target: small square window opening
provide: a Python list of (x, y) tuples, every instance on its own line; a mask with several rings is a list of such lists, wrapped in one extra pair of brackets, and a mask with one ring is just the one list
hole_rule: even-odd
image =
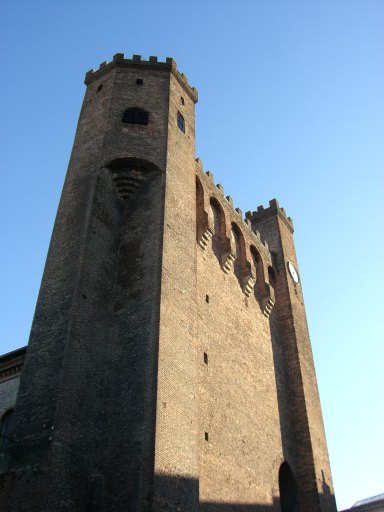
[(143, 78), (137, 78), (136, 80), (136, 84), (139, 85), (143, 85)]

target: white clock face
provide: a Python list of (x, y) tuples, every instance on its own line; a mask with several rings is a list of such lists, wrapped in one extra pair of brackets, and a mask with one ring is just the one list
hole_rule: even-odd
[(288, 264), (288, 269), (291, 276), (293, 280), (296, 284), (299, 282), (299, 277), (295, 267), (292, 262), (289, 261)]

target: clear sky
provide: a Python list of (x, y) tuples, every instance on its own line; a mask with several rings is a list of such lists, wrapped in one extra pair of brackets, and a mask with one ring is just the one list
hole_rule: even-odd
[(383, 280), (384, 70), (384, 1), (368, 0), (220, 0), (168, 1), (68, 0), (64, 2), (5, 0), (0, 8), (0, 31), (2, 60), (0, 135), (1, 153), (1, 301), (0, 343), (2, 353), (26, 345), (55, 215), (85, 89), (83, 84), (84, 72), (119, 53), (175, 58), (179, 68), (199, 91), (197, 110), (197, 154), (244, 213), (276, 196), (295, 222), (295, 238), (322, 404), (338, 508), (350, 507), (356, 500), (384, 492), (383, 403), (384, 389)]

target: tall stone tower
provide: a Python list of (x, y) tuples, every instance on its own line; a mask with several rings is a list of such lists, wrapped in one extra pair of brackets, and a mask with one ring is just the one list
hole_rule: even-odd
[(198, 97), (172, 59), (161, 62), (116, 54), (111, 62), (86, 74), (86, 93), (46, 264), (12, 422), (11, 438), (2, 460), (1, 479), (4, 511), (120, 512), (271, 511), (331, 512), (335, 510), (331, 477), (299, 275), (292, 235), (292, 222), (274, 199), (267, 208), (243, 216), (195, 156), (194, 107)]

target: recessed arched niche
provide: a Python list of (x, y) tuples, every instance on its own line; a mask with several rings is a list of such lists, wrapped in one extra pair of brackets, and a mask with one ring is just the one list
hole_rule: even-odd
[(263, 261), (259, 252), (253, 244), (250, 248), (250, 250), (252, 257), (252, 261), (256, 276), (256, 280), (255, 293), (260, 297), (263, 295), (265, 282), (264, 269)]
[(244, 238), (242, 233), (240, 229), (236, 223), (232, 223), (231, 228), (231, 250), (234, 256), (234, 264), (233, 262), (235, 276), (236, 276), (241, 286), (242, 286), (243, 276), (245, 275), (244, 271), (245, 263), (245, 251)]
[(280, 500), (281, 512), (299, 512), (298, 491), (296, 480), (294, 476), (293, 472), (289, 464), (285, 460), (281, 465), (279, 471), (279, 482)]
[(201, 232), (205, 229), (204, 222), (204, 191), (201, 183), (198, 177), (196, 177), (196, 218), (197, 228), (196, 233), (197, 231), (197, 239), (199, 242)]
[(143, 187), (149, 183), (156, 174), (160, 173), (159, 168), (154, 164), (143, 159), (131, 158), (119, 158), (112, 161), (106, 166), (110, 172), (119, 198), (126, 202), (130, 202), (140, 191)]
[(221, 261), (222, 245), (225, 235), (225, 222), (224, 213), (219, 203), (215, 198), (211, 198), (210, 201), (209, 215), (212, 227), (213, 227), (212, 244), (213, 252), (220, 262)]

